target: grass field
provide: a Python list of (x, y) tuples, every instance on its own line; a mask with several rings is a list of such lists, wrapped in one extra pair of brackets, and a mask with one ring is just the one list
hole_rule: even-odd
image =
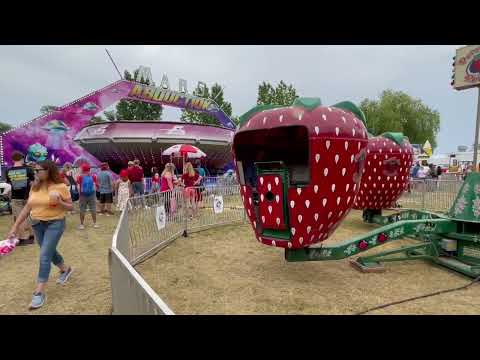
[[(386, 272), (382, 274), (361, 274), (349, 265), (348, 260), (323, 262), (287, 263), (283, 257), (283, 250), (259, 244), (255, 239), (249, 225), (216, 228), (192, 234), (187, 238), (180, 238), (155, 256), (135, 267), (176, 314), (351, 314), (374, 306), (468, 283), (470, 279), (422, 261), (392, 263), (386, 264)], [(480, 314), (480, 285), (475, 285), (469, 289), (403, 304), (372, 312), (372, 314)], [(364, 224), (361, 220), (361, 212), (353, 210), (328, 242), (334, 243), (371, 230), (375, 226)], [(388, 249), (397, 245), (390, 244), (380, 248), (372, 249), (370, 253)], [(413, 240), (401, 240), (394, 244), (408, 244)]]
[[(45, 306), (33, 312), (28, 310), (35, 284), (38, 268), (39, 248), (37, 244), (21, 247), (17, 247), (13, 253), (0, 259), (0, 314), (111, 314), (111, 304), (110, 276), (108, 266), (108, 250), (112, 241), (112, 235), (118, 220), (118, 216), (112, 217), (98, 216), (98, 222), (101, 228), (96, 230), (91, 227), (91, 218), (87, 215), (87, 229), (82, 231), (75, 228), (79, 223), (78, 214), (68, 216), (66, 232), (60, 242), (59, 250), (66, 262), (74, 267), (74, 271), (68, 283), (64, 286), (57, 285), (58, 269), (53, 266), (47, 289), (47, 302)], [(8, 215), (0, 217), (0, 235), (2, 240), (10, 228), (11, 219)]]
[[(255, 239), (249, 225), (219, 227), (181, 237), (155, 256), (136, 267), (148, 282), (177, 314), (351, 314), (373, 306), (467, 283), (469, 279), (446, 270), (423, 262), (388, 263), (384, 274), (362, 274), (353, 269), (346, 260), (331, 262), (286, 263), (281, 249), (260, 245)], [(100, 230), (89, 227), (84, 231), (77, 230), (78, 214), (67, 218), (67, 230), (58, 248), (66, 260), (75, 267), (75, 271), (67, 285), (63, 287), (55, 284), (57, 270), (53, 268), (47, 291), (47, 304), (34, 314), (111, 314), (110, 279), (107, 256), (118, 217), (99, 216)], [(0, 259), (0, 314), (27, 314), (38, 268), (38, 245), (17, 248), (11, 255)], [(372, 313), (376, 314), (480, 314), (480, 285), (475, 285), (469, 289), (403, 304)], [(362, 223), (360, 212), (353, 211), (328, 242), (339, 241), (370, 230), (375, 226)], [(1, 216), (0, 221), (0, 232), (6, 234), (10, 226), (10, 216)], [(403, 240), (399, 243), (407, 244), (411, 240)]]

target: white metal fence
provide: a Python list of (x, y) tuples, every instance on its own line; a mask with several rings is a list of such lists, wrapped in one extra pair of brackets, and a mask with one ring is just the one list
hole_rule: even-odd
[(218, 186), (194, 188), (190, 196), (183, 190), (177, 190), (138, 197), (129, 199), (126, 209), (123, 211), (115, 233), (109, 255), (109, 262), (111, 274), (113, 314), (173, 314), (173, 312), (150, 287), (134, 268), (136, 264), (152, 256), (182, 235), (187, 236), (188, 232), (201, 231), (217, 225), (224, 225), (242, 222), (246, 219), (244, 209), (242, 205), (239, 185)]
[(407, 208), (438, 212), (447, 212), (452, 205), (463, 182), (461, 180), (425, 179), (423, 180), (415, 179), (410, 182), (408, 190), (404, 192), (398, 202), (402, 208)]

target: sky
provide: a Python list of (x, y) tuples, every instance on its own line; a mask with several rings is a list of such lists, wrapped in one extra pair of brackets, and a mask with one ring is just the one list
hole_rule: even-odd
[[(199, 80), (210, 86), (216, 81), (223, 86), (225, 99), (231, 102), (234, 115), (241, 115), (255, 105), (259, 83), (265, 81), (276, 84), (281, 80), (293, 85), (300, 96), (321, 98), (323, 104), (327, 105), (346, 100), (358, 103), (365, 98), (376, 99), (385, 88), (403, 92), (421, 100), (432, 109), (439, 111), (441, 119), (441, 128), (437, 138), (438, 146), (435, 153), (454, 152), (458, 145), (473, 145), (477, 106), (477, 91), (473, 89), (457, 91), (450, 86), (453, 57), (458, 46), (367, 46), (363, 45), (349, 46), (200, 46), (89, 46), (76, 46), (0, 46), (0, 121), (16, 125), (26, 122), (38, 116), (40, 107), (45, 104), (60, 106), (118, 80), (119, 76), (105, 52), (107, 47), (122, 73), (124, 69), (132, 70), (141, 65), (150, 67), (154, 81), (159, 84), (163, 74), (167, 74), (171, 87), (176, 89), (180, 78), (187, 79), (189, 93), (193, 90)], [(163, 120), (177, 120), (181, 114), (178, 109), (164, 108)]]

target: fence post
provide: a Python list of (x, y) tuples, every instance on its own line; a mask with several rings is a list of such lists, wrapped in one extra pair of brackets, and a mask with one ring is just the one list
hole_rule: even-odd
[(187, 226), (187, 217), (188, 219), (187, 210), (187, 206), (183, 190), (181, 193), (182, 203), (182, 209), (183, 223), (184, 228), (182, 236), (185, 237), (189, 236), (188, 235)]
[(426, 190), (427, 188), (425, 180), (423, 182), (422, 200), (422, 210), (425, 210), (425, 200)]

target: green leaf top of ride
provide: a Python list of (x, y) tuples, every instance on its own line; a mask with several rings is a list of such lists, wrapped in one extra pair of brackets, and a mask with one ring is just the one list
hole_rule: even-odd
[[(262, 104), (254, 107), (239, 117), (239, 129), (252, 117), (256, 114), (263, 111), (268, 110), (286, 107), (282, 105), (270, 104)], [(314, 97), (299, 97), (294, 100), (291, 106), (298, 107), (302, 107), (308, 111), (312, 111), (316, 108), (322, 105), (321, 99)], [(360, 108), (352, 102), (348, 101), (344, 101), (331, 106), (336, 108), (351, 112), (352, 113), (366, 125), (366, 118), (364, 114)]]

